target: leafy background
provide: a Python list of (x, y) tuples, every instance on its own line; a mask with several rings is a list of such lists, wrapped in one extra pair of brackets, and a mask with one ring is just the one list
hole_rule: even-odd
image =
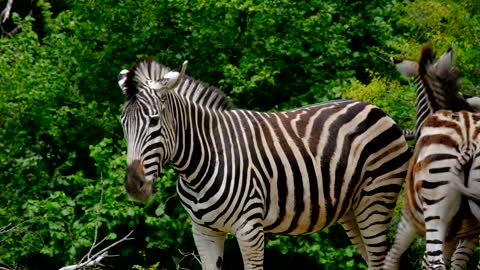
[[(456, 53), (455, 62), (463, 74), (462, 91), (471, 95), (480, 94), (480, 4), (477, 0), (359, 1), (216, 0), (144, 0), (95, 1), (81, 0), (14, 0), (12, 18), (0, 26), (0, 228), (14, 228), (0, 235), (0, 262), (14, 269), (56, 269), (76, 262), (90, 249), (98, 221), (99, 237), (108, 236), (106, 245), (133, 230), (135, 240), (123, 243), (111, 251), (121, 256), (105, 260), (108, 269), (200, 269), (190, 229), (190, 222), (175, 193), (176, 173), (168, 167), (157, 184), (158, 193), (148, 205), (138, 205), (128, 199), (122, 185), (125, 169), (125, 145), (119, 119), (124, 98), (116, 83), (117, 73), (141, 56), (153, 56), (176, 70), (185, 59), (189, 60), (189, 75), (217, 86), (227, 93), (237, 107), (265, 111), (276, 111), (338, 98), (351, 98), (367, 101), (381, 107), (404, 128), (413, 128), (415, 91), (413, 83), (401, 78), (389, 63), (390, 57), (417, 59), (422, 45), (430, 43), (441, 53), (454, 43)], [(318, 233), (300, 237), (268, 236), (265, 269), (367, 269), (340, 226), (334, 226)], [(232, 236), (226, 242), (225, 269), (242, 269), (241, 256)], [(419, 267), (423, 241), (419, 239), (402, 259), (405, 267)], [(397, 210), (391, 229), (392, 238), (399, 214)]]

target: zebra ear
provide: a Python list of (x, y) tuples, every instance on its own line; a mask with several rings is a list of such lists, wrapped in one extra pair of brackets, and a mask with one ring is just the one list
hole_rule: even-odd
[(178, 72), (172, 71), (165, 74), (163, 78), (164, 84), (167, 89), (172, 89), (176, 91), (178, 88), (185, 75), (186, 68), (189, 61), (185, 61), (182, 65), (182, 67), (180, 73)]
[(174, 71), (171, 71), (166, 74), (165, 74), (163, 78), (163, 82), (164, 86), (168, 89), (174, 88), (174, 87), (177, 82), (180, 75), (179, 73)]
[(405, 78), (414, 77), (418, 75), (418, 63), (415, 62), (410, 60), (404, 60), (397, 63), (395, 63), (395, 65), (397, 69)]
[(129, 72), (129, 70), (125, 70), (125, 69), (121, 71), (120, 72), (118, 75), (118, 84), (124, 95), (126, 96), (127, 88), (126, 84), (127, 78), (127, 76)]
[(442, 55), (435, 65), (438, 73), (439, 73), (440, 76), (444, 76), (448, 74), (452, 69), (453, 59), (453, 52), (454, 54), (453, 48), (450, 48), (447, 52)]
[[(480, 112), (480, 97), (477, 97), (476, 96), (472, 97), (466, 98), (466, 102), (473, 108), (475, 112)], [(465, 99), (465, 96), (464, 97)]]

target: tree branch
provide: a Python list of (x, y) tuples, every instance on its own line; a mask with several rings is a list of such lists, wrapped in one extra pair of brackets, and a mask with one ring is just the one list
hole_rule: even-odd
[(178, 248), (179, 253), (184, 257), (178, 261), (176, 266), (176, 270), (188, 270), (188, 269), (181, 267), (180, 264), (182, 261), (189, 257), (193, 257), (200, 265), (201, 263), (201, 261), (198, 255), (197, 256), (194, 252), (190, 253), (183, 252), (179, 249)]
[(13, 231), (17, 229), (18, 225), (16, 226), (12, 226), (11, 222), (10, 224), (9, 224), (5, 226), (0, 228), (0, 234), (7, 233)]
[(135, 238), (128, 238), (133, 232), (133, 230), (129, 232), (126, 236), (92, 255), (93, 250), (105, 241), (108, 237), (105, 237), (97, 243), (98, 234), (98, 230), (100, 226), (100, 218), (102, 209), (104, 192), (103, 181), (103, 176), (101, 176), (101, 193), (99, 207), (97, 213), (95, 224), (95, 231), (94, 240), (90, 249), (86, 255), (76, 264), (62, 267), (58, 270), (76, 270), (83, 269), (88, 267), (97, 266), (102, 266), (101, 262), (104, 258), (117, 256), (115, 255), (109, 255), (108, 250), (125, 241), (132, 240)]
[(6, 7), (4, 8), (0, 14), (0, 23), (4, 23), (10, 16), (11, 9), (13, 4), (13, 0), (8, 0), (7, 3)]
[(103, 204), (104, 189), (103, 184), (103, 174), (101, 174), (101, 194), (100, 198), (99, 209), (97, 210), (97, 214), (95, 224), (95, 231), (94, 240), (92, 245), (88, 253), (81, 259), (79, 263), (81, 263), (86, 259), (90, 258), (90, 256), (94, 248), (95, 248), (99, 245), (104, 241), (106, 240), (106, 236), (105, 238), (103, 238), (97, 245), (98, 231), (100, 224), (100, 220), (101, 212)]
[(91, 257), (87, 258), (85, 262), (60, 268), (59, 270), (76, 270), (83, 269), (87, 267), (98, 266), (102, 266), (101, 262), (104, 258), (116, 256), (114, 255), (110, 255), (108, 254), (108, 250), (119, 244), (125, 241), (132, 240), (135, 238), (129, 238), (129, 236), (133, 233), (133, 229), (132, 231), (131, 230), (126, 236), (110, 245), (91, 256)]

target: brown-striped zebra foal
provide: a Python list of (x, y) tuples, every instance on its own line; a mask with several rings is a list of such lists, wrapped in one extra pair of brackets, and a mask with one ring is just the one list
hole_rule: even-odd
[(381, 269), (387, 252), (386, 233), (399, 191), (406, 175), (409, 150), (402, 132), (392, 119), (375, 106), (357, 101), (334, 101), (276, 113), (267, 113), (244, 110), (231, 110), (225, 95), (216, 89), (183, 75), (185, 68), (179, 74), (152, 60), (141, 60), (129, 71), (121, 71), (118, 82), (126, 98), (121, 120), (127, 143), (127, 171), (124, 186), (133, 199), (145, 201), (152, 195), (154, 182), (166, 161), (170, 161), (182, 176), (177, 185), (178, 194), (191, 218), (194, 237), (204, 270), (220, 269), (223, 261), (223, 244), (228, 231), (235, 235), (241, 249), (245, 270), (263, 269), (264, 245), (264, 233), (275, 233), (296, 235), (314, 232), (338, 222), (343, 224), (349, 236), (371, 269)]
[[(479, 212), (476, 202), (480, 196), (480, 120), (480, 114), (467, 111), (473, 111), (471, 100), (466, 101), (458, 92), (458, 75), (456, 70), (452, 68), (452, 59), (453, 51), (449, 51), (441, 57), (438, 62), (434, 62), (433, 51), (428, 47), (423, 49), (419, 64), (409, 61), (401, 63), (397, 66), (403, 74), (416, 76), (417, 86), (417, 143), (410, 164), (406, 183), (403, 215), (398, 228), (395, 242), (387, 257), (384, 269), (398, 269), (398, 264), (401, 256), (418, 234), (426, 236), (426, 250), (422, 268), (435, 269), (445, 269), (445, 258), (449, 259), (455, 249), (452, 259), (452, 269), (464, 269), (471, 253), (477, 244), (480, 231), (480, 224), (477, 219)], [(452, 110), (442, 110), (446, 108), (452, 108)]]

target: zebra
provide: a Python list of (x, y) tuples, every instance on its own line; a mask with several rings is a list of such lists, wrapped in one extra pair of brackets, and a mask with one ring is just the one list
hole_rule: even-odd
[(124, 186), (130, 197), (137, 201), (147, 201), (153, 193), (153, 185), (165, 162), (171, 162), (180, 175), (177, 185), (177, 193), (191, 219), (193, 236), (200, 257), (203, 270), (222, 269), (224, 242), (227, 233), (233, 233), (239, 245), (245, 269), (263, 269), (265, 233), (300, 235), (318, 231), (338, 222), (343, 225), (349, 237), (371, 269), (381, 269), (387, 250), (386, 233), (397, 198), (405, 177), (410, 153), (401, 129), (380, 108), (360, 101), (338, 100), (281, 112), (258, 112), (233, 108), (223, 92), (185, 75), (186, 61), (179, 72), (173, 71), (151, 59), (141, 59), (128, 71), (122, 71), (119, 76), (119, 85), (126, 99), (120, 118), (127, 144), (127, 168)]
[[(478, 242), (480, 227), (476, 218), (470, 212), (478, 212), (478, 208), (474, 202), (478, 196), (465, 188), (464, 183), (470, 188), (476, 188), (475, 180), (480, 167), (472, 167), (471, 161), (476, 159), (478, 153), (475, 131), (480, 122), (476, 122), (479, 114), (471, 112), (475, 110), (475, 99), (463, 97), (458, 91), (458, 71), (452, 67), (453, 49), (448, 50), (436, 63), (433, 51), (430, 47), (424, 47), (419, 64), (408, 60), (396, 64), (398, 69), (404, 76), (414, 76), (417, 83), (417, 114), (416, 129), (417, 143), (414, 154), (411, 160), (405, 188), (405, 199), (402, 216), (398, 228), (394, 243), (387, 256), (384, 269), (398, 269), (399, 259), (417, 235), (426, 235), (427, 251), (424, 255), (423, 268), (444, 269), (443, 253), (447, 259), (452, 257), (452, 268), (457, 269), (465, 269), (468, 260)], [(462, 194), (474, 200), (461, 199)], [(453, 216), (441, 210), (452, 210)], [(452, 110), (442, 110), (449, 107)]]

